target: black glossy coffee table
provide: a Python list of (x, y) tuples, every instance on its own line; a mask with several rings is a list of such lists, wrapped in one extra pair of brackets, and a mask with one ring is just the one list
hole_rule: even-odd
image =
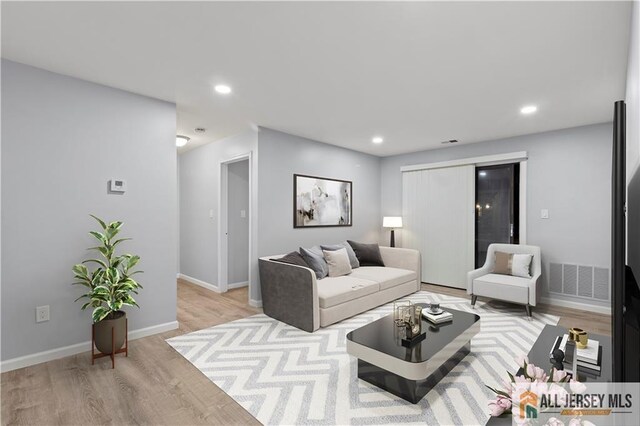
[(347, 352), (358, 359), (358, 377), (412, 403), (417, 403), (470, 352), (470, 341), (480, 330), (480, 316), (452, 309), (444, 309), (454, 315), (452, 321), (439, 325), (435, 325), (426, 320), (422, 319), (422, 327), (426, 332), (426, 339), (411, 348), (403, 347), (397, 327), (393, 320), (393, 315), (389, 315), (348, 333), (346, 342)]

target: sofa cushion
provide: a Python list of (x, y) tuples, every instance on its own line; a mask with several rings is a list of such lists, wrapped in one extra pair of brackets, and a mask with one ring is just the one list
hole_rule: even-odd
[(376, 282), (347, 275), (338, 277), (327, 277), (317, 281), (317, 289), (319, 300), (319, 304), (321, 308), (327, 308), (374, 293), (379, 291), (379, 284)]
[(347, 252), (352, 269), (359, 268), (360, 264), (356, 255), (351, 246), (345, 241), (339, 244), (333, 245), (321, 245), (322, 250), (331, 251), (339, 250), (340, 249), (345, 248)]
[(325, 278), (328, 274), (328, 266), (326, 263), (322, 250), (319, 246), (315, 246), (308, 249), (300, 247), (299, 249), (302, 256), (311, 269), (315, 272), (317, 279), (321, 279)]
[(417, 279), (417, 273), (414, 271), (398, 268), (374, 266), (365, 266), (353, 271), (349, 276), (356, 278), (360, 278), (375, 281), (380, 284), (380, 289), (383, 290)]
[(351, 266), (347, 252), (345, 248), (342, 248), (338, 250), (323, 250), (324, 257), (329, 269), (328, 273), (329, 277), (336, 277), (345, 275), (350, 274), (352, 270)]
[(349, 240), (347, 242), (353, 249), (359, 262), (360, 266), (385, 266), (381, 255), (379, 247), (377, 243), (370, 244), (360, 243)]
[(472, 287), (472, 294), (521, 303), (529, 303), (529, 285), (532, 280), (524, 278), (492, 273), (480, 277), (473, 280)]

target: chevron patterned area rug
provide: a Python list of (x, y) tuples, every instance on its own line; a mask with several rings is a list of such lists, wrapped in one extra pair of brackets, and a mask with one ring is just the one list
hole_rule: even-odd
[(481, 316), (481, 332), (472, 340), (471, 352), (431, 391), (415, 405), (357, 378), (357, 360), (346, 353), (346, 333), (392, 312), (392, 304), (387, 304), (312, 333), (302, 331), (261, 314), (169, 339), (168, 343), (218, 386), (263, 424), (273, 425), (280, 424), (390, 424), (411, 423), (435, 425), (466, 425), (485, 424), (489, 417), (487, 404), (493, 395), (484, 385), (498, 386), (507, 372), (517, 370), (515, 357), (529, 351), (545, 324), (557, 325), (559, 317), (534, 312), (532, 320), (527, 319), (523, 308), (515, 305), (477, 302), (475, 310), (471, 308), (469, 300), (421, 291), (405, 298), (417, 302), (440, 302), (442, 307), (474, 312)]

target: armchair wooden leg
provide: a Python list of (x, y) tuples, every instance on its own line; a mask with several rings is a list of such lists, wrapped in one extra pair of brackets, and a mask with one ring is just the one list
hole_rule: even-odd
[(528, 305), (525, 305), (526, 312), (528, 317), (532, 317), (532, 312), (531, 305), (527, 304)]
[(471, 305), (474, 306), (475, 306), (476, 300), (477, 300), (477, 296), (475, 295), (471, 295)]

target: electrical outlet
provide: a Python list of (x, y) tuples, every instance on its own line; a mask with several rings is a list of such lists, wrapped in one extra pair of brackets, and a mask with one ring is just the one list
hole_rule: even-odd
[(44, 305), (46, 306), (42, 306), (36, 307), (36, 322), (42, 322), (49, 321), (50, 319), (50, 309), (49, 305)]

